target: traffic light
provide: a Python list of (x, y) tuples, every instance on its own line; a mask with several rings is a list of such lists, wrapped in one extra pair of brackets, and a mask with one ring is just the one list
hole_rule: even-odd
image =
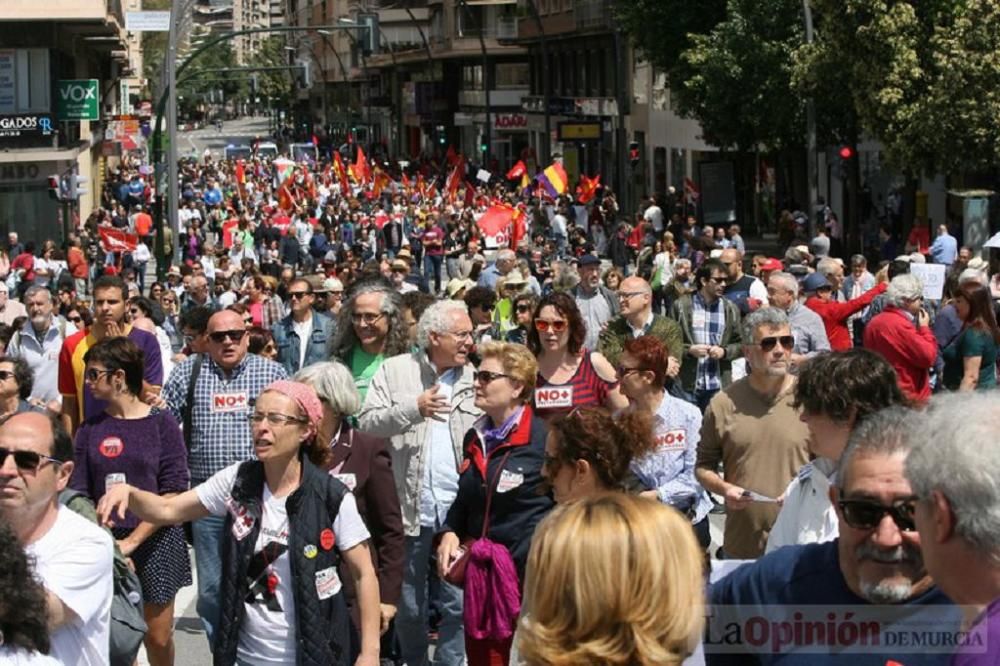
[(62, 195), (61, 178), (58, 174), (54, 174), (47, 177), (48, 185), (48, 190), (50, 198), (56, 201), (62, 201), (63, 199)]
[(639, 143), (634, 141), (629, 143), (629, 152), (628, 156), (631, 167), (635, 169), (639, 167), (641, 161)]
[(89, 182), (87, 178), (75, 174), (75, 172), (68, 175), (69, 183), (69, 200), (77, 200), (81, 197), (89, 193)]
[(487, 145), (484, 139), (480, 143), (480, 152), (484, 154), (487, 152)]
[(855, 150), (852, 145), (844, 144), (837, 149), (836, 172), (837, 176), (842, 179), (846, 179), (850, 169), (852, 160), (857, 156)]

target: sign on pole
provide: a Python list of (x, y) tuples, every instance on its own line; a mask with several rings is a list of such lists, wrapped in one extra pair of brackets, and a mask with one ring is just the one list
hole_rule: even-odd
[(165, 32), (169, 31), (170, 21), (170, 11), (130, 11), (126, 13), (126, 30), (132, 32)]
[(95, 79), (87, 79), (85, 80), (59, 80), (57, 98), (57, 119), (61, 121), (78, 120), (99, 120), (99, 81)]

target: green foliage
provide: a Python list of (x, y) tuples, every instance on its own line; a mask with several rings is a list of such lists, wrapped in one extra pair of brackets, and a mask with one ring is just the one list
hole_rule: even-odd
[(182, 111), (190, 111), (199, 102), (207, 96), (209, 90), (221, 90), (226, 98), (245, 97), (248, 89), (244, 73), (238, 72), (207, 71), (219, 69), (239, 67), (231, 41), (223, 41), (210, 47), (194, 56), (195, 50), (186, 59), (190, 63), (178, 76), (178, 95), (183, 98), (181, 105)]
[(669, 74), (675, 71), (683, 52), (691, 46), (691, 35), (705, 35), (726, 18), (726, 0), (701, 0), (694, 2), (687, 0), (626, 0), (616, 4), (615, 16), (622, 30), (627, 34), (642, 57), (660, 70)]
[[(269, 37), (261, 43), (261, 47), (249, 58), (247, 65), (263, 67), (284, 66), (288, 64), (287, 54), (285, 50), (286, 40), (283, 35), (275, 35)], [(291, 74), (287, 71), (276, 71), (274, 72), (261, 72), (257, 73), (258, 93), (262, 99), (269, 97), (273, 98), (286, 99), (290, 93)]]

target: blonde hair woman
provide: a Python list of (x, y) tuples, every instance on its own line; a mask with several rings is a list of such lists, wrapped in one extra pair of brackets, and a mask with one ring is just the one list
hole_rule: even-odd
[(704, 623), (704, 600), (703, 557), (688, 521), (673, 509), (647, 499), (618, 494), (607, 494), (567, 504), (553, 511), (536, 529), (530, 550), (524, 594), (524, 615), (518, 630), (519, 658), (527, 666), (632, 665), (679, 665), (698, 644)]

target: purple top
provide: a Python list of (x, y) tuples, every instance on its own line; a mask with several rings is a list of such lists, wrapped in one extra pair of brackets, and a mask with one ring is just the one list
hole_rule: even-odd
[(968, 633), (968, 640), (964, 647), (960, 647), (953, 657), (950, 666), (993, 666), (1000, 663), (1000, 599), (995, 599), (971, 627)]
[[(77, 432), (75, 440), (74, 469), (70, 482), (71, 487), (86, 494), (96, 502), (105, 494), (106, 481), (113, 479), (143, 490), (159, 494), (187, 491), (189, 484), (186, 450), (180, 428), (171, 413), (154, 409), (148, 416), (140, 419), (120, 419), (103, 412), (85, 422)], [(140, 520), (129, 511), (124, 520), (116, 527), (131, 528), (137, 526)]]

